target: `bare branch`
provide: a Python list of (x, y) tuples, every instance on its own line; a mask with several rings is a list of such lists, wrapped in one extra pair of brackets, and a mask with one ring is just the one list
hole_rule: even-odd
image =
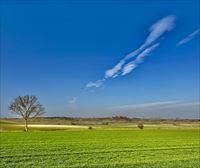
[(26, 125), (25, 130), (27, 130), (27, 121), (28, 119), (36, 117), (41, 115), (45, 113), (45, 110), (43, 106), (41, 105), (36, 96), (30, 95), (31, 96), (27, 95), (23, 96), (18, 96), (18, 97), (14, 99), (14, 101), (10, 103), (9, 110), (10, 110), (18, 115), (19, 115), (24, 118)]

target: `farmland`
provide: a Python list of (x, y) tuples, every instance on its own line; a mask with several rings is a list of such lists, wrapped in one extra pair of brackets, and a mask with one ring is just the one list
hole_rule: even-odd
[(188, 129), (164, 128), (148, 128), (143, 130), (126, 128), (109, 128), (94, 128), (91, 130), (78, 128), (74, 129), (51, 131), (37, 131), (23, 132), (19, 131), (11, 132), (9, 131), (1, 132), (1, 154), (0, 156), (1, 160), (0, 167), (61, 167), (103, 167), (110, 168), (123, 167), (150, 168), (156, 167), (163, 168), (167, 167), (172, 168), (178, 167), (193, 168), (198, 168), (200, 163), (199, 157), (200, 153), (199, 134), (199, 129), (197, 128)]

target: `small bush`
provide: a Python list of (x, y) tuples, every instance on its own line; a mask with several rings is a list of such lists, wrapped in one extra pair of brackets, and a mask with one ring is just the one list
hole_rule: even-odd
[(91, 130), (93, 129), (92, 126), (89, 126), (88, 129)]
[(142, 123), (138, 123), (137, 127), (140, 129), (144, 129), (144, 125)]

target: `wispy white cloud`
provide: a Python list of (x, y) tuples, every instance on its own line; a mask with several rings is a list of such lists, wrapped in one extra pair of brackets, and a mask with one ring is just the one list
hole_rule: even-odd
[[(147, 55), (154, 49), (158, 46), (158, 43), (154, 45), (152, 44), (156, 42), (157, 42), (162, 35), (168, 31), (172, 30), (175, 24), (176, 17), (173, 15), (169, 15), (159, 20), (150, 27), (149, 30), (150, 32), (145, 41), (140, 47), (127, 55), (116, 64), (113, 68), (106, 70), (103, 79), (98, 80), (95, 82), (89, 82), (86, 86), (86, 88), (94, 87), (98, 88), (98, 87), (102, 86), (106, 79), (110, 78), (114, 78), (119, 76), (120, 75), (125, 75), (133, 70), (137, 65), (137, 64), (141, 62), (146, 55)], [(131, 58), (138, 56), (136, 55), (140, 54), (135, 61), (131, 61), (130, 63), (126, 64), (129, 59), (133, 59)], [(154, 46), (149, 46), (152, 45)]]
[(147, 48), (141, 53), (137, 56), (135, 60), (128, 63), (123, 67), (122, 73), (121, 75), (123, 76), (129, 73), (136, 68), (138, 64), (139, 64), (143, 61), (144, 57), (150, 54), (153, 50), (159, 46), (159, 43), (157, 43), (152, 46)]
[(198, 119), (200, 116), (199, 117), (200, 103), (198, 102), (193, 102), (175, 101), (164, 101), (160, 102), (156, 102), (140, 104), (124, 105), (112, 107), (109, 107), (111, 108), (106, 110), (109, 111), (111, 115), (119, 115), (131, 117), (136, 117), (141, 118), (139, 117), (150, 118), (187, 118)]
[(149, 28), (150, 33), (145, 42), (143, 45), (143, 47), (145, 47), (153, 43), (154, 42), (161, 36), (166, 32), (172, 30), (174, 28), (175, 24), (176, 17), (174, 15), (170, 15), (166, 17), (165, 17), (162, 19), (158, 21), (150, 27), (150, 30)]
[(124, 105), (113, 107), (111, 107), (111, 109), (118, 110), (124, 110), (143, 108), (155, 107), (156, 105), (156, 107), (160, 106), (173, 105), (181, 102), (179, 101), (161, 101), (157, 102), (146, 103), (138, 104)]
[(71, 104), (76, 104), (77, 100), (76, 96), (75, 98), (74, 96), (71, 100), (70, 99), (68, 103)]
[(105, 79), (101, 79), (94, 82), (91, 82), (91, 80), (88, 84), (87, 82), (86, 88), (93, 88), (91, 87), (95, 88), (98, 88), (102, 86), (104, 81), (105, 81)]
[(67, 108), (71, 111), (75, 111), (77, 108), (77, 97), (73, 97), (72, 99), (68, 101), (68, 107)]
[[(200, 113), (199, 115), (200, 106), (200, 102), (194, 101), (191, 102), (178, 100), (169, 100), (165, 101), (159, 101), (142, 103), (134, 104), (123, 105), (109, 106), (105, 106), (100, 108), (92, 107), (91, 106), (86, 109), (82, 109), (81, 112), (75, 114), (81, 117), (92, 117), (90, 116), (97, 117), (105, 117), (120, 116), (124, 116), (138, 118), (170, 118), (177, 119), (175, 118), (186, 119), (200, 119)], [(82, 110), (84, 110), (84, 114), (83, 112)]]
[(190, 41), (198, 35), (200, 35), (200, 29), (198, 29), (196, 30), (192, 33), (188, 35), (188, 36), (181, 40), (176, 44), (176, 46), (180, 46)]
[(118, 64), (116, 64), (113, 68), (106, 71), (105, 74), (105, 78), (114, 77), (117, 75), (118, 75), (126, 61), (136, 56), (147, 47), (159, 39), (159, 37), (163, 35), (166, 32), (172, 30), (175, 24), (175, 19), (177, 18), (173, 15), (169, 15), (169, 16), (162, 18), (164, 19), (159, 20), (155, 23), (149, 28), (150, 33), (143, 44), (137, 49), (127, 55), (121, 60), (120, 60)]
[(105, 78), (116, 77), (118, 76), (118, 72), (123, 68), (121, 67), (125, 64), (125, 60), (120, 60), (118, 64), (116, 64), (113, 68), (106, 71), (105, 74)]

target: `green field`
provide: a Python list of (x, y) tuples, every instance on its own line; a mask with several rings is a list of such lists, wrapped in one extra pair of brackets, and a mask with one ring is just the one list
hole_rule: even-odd
[(147, 168), (173, 168), (199, 168), (200, 162), (200, 152), (199, 131), (198, 129), (188, 130), (167, 129), (121, 130), (114, 129), (112, 130), (78, 130), (45, 131), (25, 132), (1, 132), (1, 156), (0, 154), (1, 161), (0, 165), (2, 168), (11, 167), (25, 168), (34, 167), (76, 167), (78, 168), (85, 167), (122, 168), (120, 167)]

